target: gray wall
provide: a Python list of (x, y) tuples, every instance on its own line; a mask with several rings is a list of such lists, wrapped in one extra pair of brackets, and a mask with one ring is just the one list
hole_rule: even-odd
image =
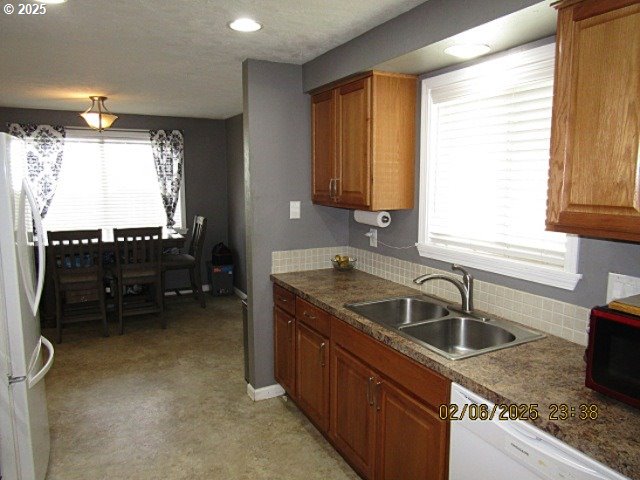
[[(469, 269), (477, 279), (587, 307), (604, 304), (606, 300), (607, 282), (608, 271), (640, 277), (640, 245), (620, 242), (580, 238), (579, 271), (583, 276), (574, 291), (565, 290), (474, 269)], [(415, 248), (404, 250), (396, 250), (379, 245), (377, 249), (369, 247), (369, 239), (363, 235), (372, 227), (356, 223), (351, 216), (349, 230), (349, 245), (393, 257), (445, 270), (450, 270), (450, 264), (421, 257)], [(392, 223), (388, 228), (378, 229), (378, 240), (393, 246), (404, 246), (413, 245), (418, 239), (418, 210), (392, 212)]]
[(312, 60), (303, 65), (304, 90), (308, 91), (314, 88), (354, 73), (370, 69), (379, 64), (405, 54), (538, 3), (540, 0), (430, 0), (382, 24)]
[[(579, 253), (579, 273), (584, 275), (573, 291), (566, 290), (474, 269), (469, 269), (477, 279), (547, 297), (587, 307), (604, 304), (606, 300), (607, 278), (609, 272), (640, 276), (640, 245), (630, 243), (581, 238)], [(389, 227), (378, 229), (378, 238), (383, 242), (396, 247), (406, 247), (418, 241), (418, 228), (419, 216), (417, 207), (419, 202), (419, 146), (417, 143), (415, 159), (416, 176), (414, 210), (391, 212), (392, 222)], [(351, 213), (349, 224), (349, 245), (393, 257), (445, 270), (450, 270), (450, 264), (420, 256), (416, 248), (397, 250), (380, 245), (376, 248), (369, 247), (369, 239), (364, 235), (371, 227), (355, 222)], [(420, 90), (419, 88), (416, 112), (417, 138), (420, 139)], [(551, 42), (552, 38), (531, 43), (531, 47)], [(446, 68), (436, 73), (454, 70), (456, 68)], [(479, 62), (479, 60), (465, 63), (465, 65)]]
[(246, 294), (247, 288), (245, 243), (245, 207), (243, 133), (243, 118), (241, 114), (230, 118), (225, 121), (227, 140), (226, 146), (227, 158), (228, 219), (228, 237), (229, 245), (234, 254), (234, 286)]
[[(311, 205), (310, 126), (310, 106), (308, 97), (302, 91), (302, 66), (253, 60), (243, 62), (245, 173), (246, 203), (249, 316), (250, 382), (256, 389), (273, 384), (273, 343), (272, 288), (270, 279), (271, 251), (344, 245), (348, 242), (348, 211)], [(301, 219), (289, 220), (289, 200), (301, 200)]]
[[(354, 73), (371, 68), (378, 64), (444, 39), (540, 2), (536, 0), (430, 0), (303, 65), (304, 85), (305, 91)], [(579, 271), (583, 276), (575, 291), (569, 291), (481, 271), (472, 271), (479, 279), (588, 307), (605, 302), (606, 294), (607, 272), (613, 272), (640, 276), (640, 246), (635, 244), (589, 239), (581, 239)], [(377, 230), (381, 241), (396, 246), (406, 246), (414, 244), (418, 237), (418, 209), (408, 211), (393, 212), (391, 227)], [(349, 223), (349, 242), (352, 246), (371, 250), (382, 254), (444, 269), (451, 268), (447, 263), (421, 258), (416, 249), (396, 250), (381, 246), (374, 250), (368, 246), (368, 238), (364, 236), (369, 227), (355, 223), (351, 213)], [(418, 203), (418, 175), (416, 175), (416, 206)], [(416, 172), (419, 172), (418, 153), (416, 148)], [(419, 125), (419, 98), (417, 124)]]
[[(194, 215), (205, 215), (208, 220), (206, 239), (203, 254), (205, 260), (210, 257), (211, 248), (216, 242), (227, 241), (227, 208), (226, 145), (225, 121), (219, 120), (121, 114), (113, 128), (150, 129), (179, 129), (183, 131), (185, 139), (185, 161), (184, 170), (185, 180), (186, 224), (191, 230)], [(11, 122), (49, 124), (79, 127), (85, 127), (86, 123), (78, 116), (78, 112), (10, 108), (0, 107), (0, 131), (6, 131), (6, 124)], [(182, 272), (173, 272), (167, 279), (167, 287), (189, 285), (188, 276)], [(207, 281), (206, 270), (203, 262), (203, 281)]]

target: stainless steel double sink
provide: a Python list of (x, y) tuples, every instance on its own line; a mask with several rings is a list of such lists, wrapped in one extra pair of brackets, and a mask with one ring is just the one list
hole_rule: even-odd
[(379, 324), (394, 329), (400, 334), (451, 360), (461, 359), (529, 342), (544, 337), (544, 335), (524, 327), (493, 319), (488, 319), (461, 313), (426, 296), (411, 296), (348, 304), (345, 307)]

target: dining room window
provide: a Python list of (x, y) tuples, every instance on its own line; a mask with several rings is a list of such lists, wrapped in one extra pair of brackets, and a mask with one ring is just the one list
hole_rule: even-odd
[(578, 238), (564, 234), (545, 231), (545, 220), (552, 108), (554, 64), (554, 44), (548, 44), (541, 47), (517, 50), (470, 66), (424, 79), (422, 83), (422, 113), (419, 251), (422, 256), (465, 265), (513, 277), (566, 289), (574, 289), (581, 276), (577, 272)]
[[(51, 231), (60, 230), (107, 228), (114, 227), (165, 226), (167, 222), (157, 175), (148, 131), (111, 130), (100, 133), (82, 129), (67, 128), (62, 166), (55, 194), (43, 223), (46, 229)], [(179, 229), (184, 227), (184, 175), (174, 218), (174, 227)]]

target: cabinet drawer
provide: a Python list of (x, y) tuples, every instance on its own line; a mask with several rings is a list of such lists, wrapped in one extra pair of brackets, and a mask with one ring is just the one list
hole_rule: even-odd
[(298, 297), (296, 300), (296, 319), (300, 322), (308, 326), (324, 336), (329, 337), (330, 333), (330, 314), (306, 301)]
[(279, 286), (274, 284), (273, 289), (274, 301), (274, 305), (279, 308), (291, 314), (291, 315), (295, 315), (295, 304), (296, 296), (291, 292)]

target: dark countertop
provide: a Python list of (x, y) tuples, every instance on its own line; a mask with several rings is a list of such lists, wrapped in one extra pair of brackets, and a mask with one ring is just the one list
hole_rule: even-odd
[[(276, 283), (394, 349), (497, 404), (538, 404), (539, 418), (531, 423), (566, 443), (615, 470), (636, 480), (640, 479), (640, 411), (584, 387), (585, 364), (583, 360), (584, 347), (550, 335), (541, 340), (465, 359), (451, 361), (397, 334), (391, 330), (344, 308), (345, 303), (373, 300), (396, 296), (420, 294), (417, 290), (356, 270), (345, 272), (326, 269), (310, 271), (276, 274), (270, 277)], [(581, 404), (597, 404), (598, 416), (596, 420), (581, 420), (577, 418), (566, 420), (548, 420), (551, 404), (565, 404), (579, 412)]]

